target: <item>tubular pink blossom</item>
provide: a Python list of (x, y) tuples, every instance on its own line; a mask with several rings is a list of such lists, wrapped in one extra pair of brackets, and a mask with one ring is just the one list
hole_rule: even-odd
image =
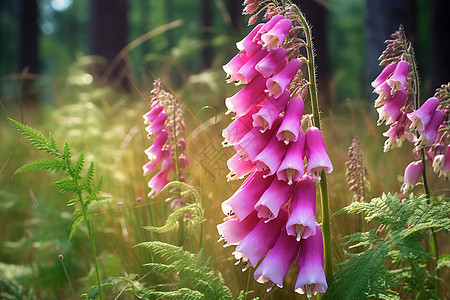
[(189, 164), (189, 160), (187, 156), (183, 154), (181, 154), (178, 158), (179, 166), (180, 168), (185, 169)]
[(331, 173), (333, 171), (333, 167), (327, 153), (322, 134), (320, 130), (316, 127), (312, 126), (307, 129), (305, 133), (305, 153), (307, 160), (307, 173), (312, 176), (316, 180), (320, 180), (321, 172), (323, 168), (327, 173)]
[(386, 81), (388, 78), (394, 71), (396, 67), (397, 63), (393, 62), (384, 67), (384, 68), (380, 74), (371, 84), (373, 88), (376, 88)]
[(437, 131), (439, 127), (442, 123), (444, 119), (445, 115), (443, 111), (438, 109), (436, 110), (435, 110), (431, 119), (426, 128), (424, 129), (416, 143), (420, 149), (421, 148), (422, 148), (430, 146), (435, 142), (437, 135)]
[(240, 52), (229, 61), (226, 65), (222, 66), (223, 69), (227, 75), (227, 79), (228, 78), (226, 82), (229, 83), (237, 81), (236, 75), (240, 68), (244, 65), (248, 58), (246, 53), (244, 52)]
[(386, 81), (391, 88), (395, 87), (396, 90), (405, 89), (405, 86), (409, 69), (409, 63), (406, 61), (400, 60), (397, 64), (392, 76)]
[(283, 48), (279, 48), (268, 52), (268, 55), (263, 58), (254, 68), (266, 78), (268, 78), (285, 67), (287, 65), (286, 50)]
[(439, 176), (443, 175), (446, 180), (448, 180), (450, 177), (450, 145), (448, 145), (446, 150), (445, 159), (444, 163), (440, 171)]
[(424, 167), (423, 163), (420, 161), (416, 161), (411, 163), (405, 168), (404, 178), (404, 182), (401, 188), (402, 193), (405, 194), (415, 186), (419, 180), (422, 175)]
[(272, 77), (267, 79), (266, 84), (267, 89), (269, 93), (269, 96), (273, 96), (277, 99), (289, 85), (298, 71), (301, 65), (300, 60), (296, 59), (292, 59), (294, 60), (289, 61), (285, 68), (283, 68), (280, 72), (276, 74)]
[(301, 121), (304, 110), (304, 101), (300, 98), (293, 98), (289, 103), (287, 107), (285, 115), (279, 129), (278, 128), (277, 136), (278, 140), (283, 141), (287, 144), (292, 141), (292, 143), (296, 141), (301, 130)]
[(387, 103), (392, 98), (391, 91), (391, 87), (389, 86), (387, 82), (384, 82), (373, 91), (378, 94), (379, 94), (379, 97), (375, 100), (374, 107), (379, 107)]
[(247, 154), (251, 161), (254, 162), (255, 157), (264, 149), (269, 142), (275, 131), (278, 127), (281, 122), (281, 116), (274, 122), (272, 129), (266, 130), (263, 134), (259, 128), (255, 127), (248, 133), (244, 136), (238, 144)]
[(324, 263), (323, 244), (322, 232), (320, 226), (316, 225), (316, 234), (301, 242), (301, 248), (299, 256), (297, 260), (297, 265), (299, 272), (295, 287), (295, 291), (300, 294), (306, 294), (308, 298), (311, 298), (313, 292), (324, 293), (328, 288), (323, 268)]
[(404, 127), (406, 125), (399, 122), (396, 123), (390, 126), (390, 129), (382, 135), (389, 138), (385, 141), (384, 148), (384, 152), (386, 152), (393, 148), (397, 147), (401, 147), (403, 142), (406, 138), (411, 142), (415, 142), (416, 138), (414, 134)]
[(267, 101), (261, 108), (257, 113), (253, 114), (252, 119), (253, 117), (253, 126), (261, 128), (263, 132), (268, 129), (271, 129), (274, 122), (279, 116), (281, 112), (285, 110), (287, 104), (290, 98), (290, 93), (286, 88), (282, 95), (276, 100), (272, 95)]
[(284, 205), (292, 196), (294, 189), (295, 185), (289, 185), (284, 181), (274, 178), (271, 184), (263, 194), (255, 205), (254, 207), (257, 212), (258, 210), (258, 218), (262, 218), (267, 219), (266, 222), (268, 222), (278, 217), (279, 211)]
[(274, 178), (263, 178), (262, 172), (253, 172), (246, 180), (242, 185), (230, 198), (223, 202), (221, 206), (223, 212), (227, 215), (232, 215), (234, 212), (241, 220), (247, 217), (254, 210), (254, 206), (258, 200), (264, 192), (270, 185), (273, 179)]
[(274, 15), (269, 21), (264, 24), (261, 25), (263, 25), (258, 31), (256, 35), (254, 36), (253, 41), (259, 44), (261, 41), (261, 36), (269, 31), (280, 21), (284, 19), (285, 19), (285, 17), (281, 15)]
[(163, 111), (164, 107), (158, 103), (156, 105), (151, 108), (151, 110), (144, 115), (143, 116), (144, 120), (144, 124), (146, 124), (146, 125), (151, 123), (157, 118), (159, 114)]
[(316, 185), (314, 180), (306, 174), (297, 184), (294, 194), (291, 201), (290, 210), (290, 215), (286, 225), (286, 230), (288, 234), (296, 237), (298, 242), (301, 238), (306, 239), (316, 234), (315, 220), (314, 216), (316, 211)]
[(266, 100), (267, 95), (264, 91), (265, 84), (266, 80), (261, 74), (255, 78), (248, 84), (242, 89), (233, 96), (226, 99), (225, 103), (228, 110), (226, 113), (235, 112), (237, 116), (241, 116), (247, 114), (252, 108)]
[(276, 173), (286, 153), (287, 147), (284, 143), (278, 140), (275, 134), (273, 134), (269, 142), (265, 147), (253, 160), (254, 163), (256, 163), (256, 168), (261, 171), (265, 172), (266, 176), (272, 175)]
[(263, 28), (264, 24), (259, 24), (242, 40), (241, 41), (236, 43), (237, 48), (241, 51), (245, 51), (248, 57), (249, 57), (253, 56), (255, 52), (259, 50), (261, 47), (258, 43), (254, 42), (255, 39), (259, 39), (259, 31)]
[(161, 192), (165, 185), (167, 185), (170, 181), (167, 176), (170, 170), (171, 169), (164, 169), (166, 170), (161, 169), (156, 175), (152, 177), (152, 179), (148, 182), (148, 186), (151, 190), (148, 195), (148, 197), (152, 197), (157, 194)]
[(259, 221), (256, 211), (255, 211), (245, 218), (246, 219), (241, 220), (235, 216), (227, 217), (223, 223), (217, 225), (217, 229), (220, 236), (219, 243), (221, 240), (225, 240), (224, 248), (233, 245), (237, 245), (246, 236), (250, 233)]
[(404, 90), (398, 90), (392, 99), (386, 103), (383, 107), (377, 109), (379, 115), (379, 119), (376, 125), (384, 124), (388, 125), (394, 123), (399, 118), (400, 114), (400, 110), (404, 105), (408, 96)]
[(408, 114), (407, 116), (411, 121), (410, 130), (415, 131), (423, 132), (425, 128), (426, 128), (438, 106), (440, 102), (436, 97), (431, 97), (418, 109)]
[(284, 158), (277, 172), (277, 177), (279, 180), (283, 180), (290, 184), (299, 180), (303, 175), (303, 160), (305, 156), (304, 152), (305, 146), (305, 134), (300, 129), (297, 140), (298, 141), (292, 142), (289, 144)]
[(284, 41), (292, 26), (292, 21), (288, 19), (282, 19), (276, 23), (268, 32), (261, 35), (261, 40), (263, 43), (263, 47), (269, 50), (271, 50), (276, 49), (280, 47)]
[(256, 165), (247, 157), (249, 156), (243, 156), (243, 154), (238, 152), (227, 161), (227, 165), (230, 171), (230, 172), (227, 176), (227, 180), (240, 179), (247, 174), (253, 171), (254, 170)]
[(246, 84), (256, 77), (259, 73), (255, 68), (255, 67), (268, 53), (268, 51), (264, 49), (259, 49), (253, 56), (248, 59), (244, 65), (240, 68), (235, 77), (239, 80), (238, 84)]
[(255, 271), (254, 276), (255, 280), (260, 283), (264, 283), (270, 280), (282, 288), (283, 284), (283, 280), (289, 270), (291, 265), (298, 255), (300, 244), (294, 237), (287, 235), (286, 230), (282, 230), (277, 239), (272, 249), (264, 259)]
[(221, 145), (225, 147), (229, 146), (234, 145), (240, 142), (243, 137), (253, 128), (252, 123), (252, 117), (254, 113), (258, 112), (258, 108), (255, 107), (250, 111), (246, 114), (242, 116), (237, 118), (228, 125), (222, 132), (222, 136), (224, 137), (224, 140)]
[(165, 122), (168, 116), (165, 112), (161, 112), (150, 125), (145, 128), (145, 129), (148, 133), (148, 136), (157, 135), (159, 134), (164, 127)]
[(275, 243), (288, 217), (289, 213), (286, 208), (281, 208), (278, 218), (266, 223), (264, 219), (260, 219), (258, 223), (255, 227), (239, 244), (233, 254), (236, 259), (246, 262), (248, 261), (247, 267), (251, 266), (256, 267), (261, 258), (268, 253)]
[(156, 138), (154, 142), (149, 148), (144, 151), (150, 161), (153, 162), (157, 161), (158, 163), (161, 158), (162, 153), (164, 146), (166, 143), (168, 139), (168, 133), (166, 130), (162, 130), (158, 136)]

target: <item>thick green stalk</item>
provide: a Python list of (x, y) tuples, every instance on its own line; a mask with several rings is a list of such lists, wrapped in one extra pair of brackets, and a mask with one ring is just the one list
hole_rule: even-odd
[(422, 279), (419, 276), (416, 268), (412, 260), (410, 259), (408, 259), (417, 282), (417, 284), (419, 287), (420, 293), (422, 296), (421, 300), (422, 299), (426, 299), (427, 297), (424, 287)]
[[(329, 201), (326, 176), (324, 171), (322, 170), (320, 184), (320, 194), (322, 209), (322, 228), (324, 248), (325, 265), (324, 269), (327, 280), (330, 281), (333, 275), (333, 269), (331, 249), (331, 227), (330, 216)], [(320, 115), (317, 92), (316, 81), (314, 55), (311, 32), (310, 28), (305, 18), (297, 6), (293, 5), (294, 10), (299, 17), (303, 25), (306, 39), (306, 45), (308, 65), (309, 86), (314, 125), (319, 129), (321, 129), (320, 119)]]

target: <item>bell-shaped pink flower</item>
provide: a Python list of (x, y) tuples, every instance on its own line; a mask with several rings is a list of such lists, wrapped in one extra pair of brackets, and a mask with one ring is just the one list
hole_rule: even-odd
[(302, 240), (300, 252), (297, 261), (297, 265), (299, 272), (295, 287), (295, 291), (300, 294), (306, 294), (309, 299), (314, 292), (323, 293), (327, 290), (327, 283), (323, 268), (324, 264), (323, 241), (321, 228), (316, 223), (316, 234), (306, 239)]
[(303, 160), (305, 156), (305, 134), (300, 130), (296, 141), (289, 144), (284, 158), (277, 172), (277, 179), (286, 181), (290, 185), (294, 182), (298, 181), (303, 175)]
[(405, 86), (409, 69), (409, 63), (406, 61), (402, 60), (398, 62), (396, 67), (391, 77), (386, 81), (391, 88), (395, 88), (396, 90), (405, 89)]
[(315, 220), (316, 204), (316, 184), (314, 180), (306, 174), (297, 184), (294, 194), (291, 201), (290, 210), (290, 215), (286, 225), (286, 230), (288, 234), (296, 237), (299, 242), (301, 238), (306, 239), (316, 234)]
[(292, 26), (292, 21), (288, 19), (282, 19), (276, 23), (268, 32), (261, 35), (261, 40), (263, 43), (263, 47), (269, 50), (271, 50), (276, 49), (280, 47), (284, 41)]
[(398, 90), (392, 99), (386, 103), (383, 107), (377, 109), (379, 115), (379, 119), (376, 125), (385, 124), (389, 125), (393, 123), (399, 118), (400, 114), (400, 110), (404, 105), (408, 97), (407, 93), (403, 90)]
[(436, 97), (431, 97), (418, 109), (408, 114), (407, 116), (411, 121), (410, 130), (415, 131), (423, 132), (425, 128), (426, 128), (438, 106), (440, 102)]
[(241, 51), (245, 51), (248, 57), (250, 57), (254, 55), (261, 47), (258, 43), (253, 40), (258, 39), (260, 35), (259, 32), (263, 27), (266, 24), (259, 24), (242, 40), (241, 41), (236, 43), (237, 48)]
[(445, 115), (443, 111), (438, 109), (436, 110), (435, 110), (431, 119), (426, 128), (424, 129), (416, 143), (419, 149), (430, 146), (436, 141), (437, 133), (439, 127), (442, 123), (444, 119)]
[(255, 157), (264, 149), (269, 142), (271, 138), (274, 134), (274, 132), (278, 127), (281, 122), (281, 116), (273, 123), (272, 129), (266, 130), (263, 134), (258, 127), (255, 127), (242, 138), (238, 145), (244, 149), (250, 159), (254, 162)]
[(246, 62), (239, 70), (236, 74), (236, 77), (239, 82), (236, 84), (246, 84), (256, 77), (259, 73), (255, 68), (256, 64), (258, 64), (268, 53), (268, 51), (264, 49), (259, 49), (253, 56), (249, 58)]
[(230, 198), (223, 202), (221, 206), (223, 211), (225, 215), (232, 215), (234, 212), (241, 220), (245, 218), (254, 211), (254, 206), (257, 202), (261, 196), (270, 185), (273, 179), (274, 178), (263, 178), (262, 172), (253, 172), (246, 180), (242, 185)]
[(267, 79), (266, 84), (267, 89), (269, 93), (269, 96), (273, 96), (276, 98), (278, 98), (288, 86), (291, 82), (301, 66), (301, 62), (297, 59), (292, 59), (294, 60), (289, 61), (285, 68), (283, 68), (280, 72), (276, 74), (272, 77)]
[(246, 219), (240, 220), (236, 215), (227, 217), (223, 223), (217, 225), (217, 229), (220, 236), (219, 243), (221, 240), (225, 240), (223, 247), (227, 247), (232, 245), (236, 245), (251, 232), (259, 221), (256, 211), (255, 211), (245, 218)]
[(286, 50), (283, 48), (279, 48), (268, 52), (268, 55), (263, 58), (254, 68), (266, 78), (268, 78), (285, 67), (288, 62), (286, 56)]
[(375, 100), (374, 107), (379, 107), (385, 104), (389, 101), (391, 100), (392, 96), (391, 92), (391, 88), (388, 84), (387, 82), (384, 82), (373, 91), (378, 94), (379, 94), (378, 98)]
[(279, 141), (275, 134), (273, 134), (269, 142), (265, 147), (253, 160), (256, 165), (257, 170), (265, 172), (266, 176), (272, 175), (276, 173), (286, 153), (287, 147), (283, 142)]
[(422, 175), (424, 167), (423, 163), (420, 161), (416, 161), (411, 163), (405, 168), (404, 178), (404, 182), (401, 188), (401, 193), (405, 194), (415, 186), (419, 180)]
[(307, 129), (305, 133), (305, 152), (307, 160), (307, 173), (312, 176), (316, 180), (320, 180), (321, 173), (323, 168), (327, 173), (331, 173), (333, 171), (333, 167), (327, 153), (322, 134), (320, 130), (316, 127), (312, 126)]
[(275, 15), (267, 22), (261, 27), (260, 28), (255, 36), (254, 35), (253, 41), (259, 44), (262, 43), (261, 40), (261, 36), (266, 33), (270, 31), (278, 22), (284, 19), (285, 19), (285, 17), (281, 15)]
[(226, 113), (235, 112), (237, 116), (241, 116), (246, 114), (253, 108), (258, 104), (262, 103), (266, 98), (266, 94), (264, 91), (266, 79), (261, 75), (259, 75), (251, 81), (242, 89), (234, 95), (232, 97), (226, 98), (225, 103), (228, 110)]
[(291, 265), (298, 255), (300, 244), (294, 237), (287, 235), (286, 230), (282, 230), (277, 239), (272, 249), (262, 261), (258, 268), (255, 270), (254, 275), (255, 280), (260, 283), (264, 283), (270, 280), (282, 289), (283, 284), (283, 280), (289, 270)]
[(276, 100), (273, 96), (269, 98), (257, 113), (253, 114), (252, 119), (253, 117), (253, 126), (261, 128), (263, 132), (268, 129), (271, 129), (274, 122), (279, 116), (281, 112), (285, 110), (287, 104), (290, 99), (290, 95), (289, 90), (285, 89), (282, 95)]
[(260, 219), (258, 223), (255, 227), (239, 244), (233, 254), (236, 259), (248, 262), (246, 267), (252, 266), (256, 267), (261, 258), (268, 253), (275, 243), (279, 234), (284, 226), (288, 217), (289, 213), (286, 208), (282, 208), (277, 218), (270, 222), (265, 222), (265, 219)]
[(450, 176), (450, 145), (448, 145), (446, 150), (445, 159), (442, 167), (440, 171), (439, 176), (444, 176), (445, 180), (449, 180)]
[(167, 185), (170, 181), (168, 177), (168, 173), (174, 168), (174, 165), (171, 157), (169, 152), (169, 155), (162, 160), (161, 167), (160, 171), (154, 176), (152, 178), (148, 183), (148, 186), (151, 190), (148, 195), (148, 197), (152, 197), (157, 194), (161, 192), (165, 185)]
[(162, 130), (158, 136), (156, 138), (153, 144), (148, 148), (144, 151), (151, 163), (152, 162), (158, 162), (160, 161), (162, 157), (162, 153), (164, 146), (166, 143), (168, 139), (168, 133), (166, 130)]
[(388, 78), (394, 71), (396, 67), (397, 63), (393, 62), (384, 67), (384, 68), (377, 78), (371, 83), (372, 87), (375, 88), (376, 88), (386, 81)]
[(227, 75), (228, 80), (227, 78), (226, 82), (229, 83), (237, 81), (236, 75), (240, 68), (244, 65), (248, 58), (246, 53), (245, 52), (245, 51), (239, 53), (230, 60), (226, 65), (222, 66), (223, 69)]
[(240, 141), (253, 127), (252, 123), (253, 119), (252, 118), (253, 114), (257, 112), (258, 108), (255, 107), (250, 111), (246, 114), (242, 116), (237, 118), (228, 125), (222, 132), (222, 136), (224, 137), (224, 140), (221, 145), (225, 147), (234, 145), (240, 142)]
[(256, 164), (251, 161), (246, 154), (245, 157), (243, 154), (238, 152), (232, 157), (227, 161), (227, 165), (230, 171), (230, 172), (227, 176), (228, 181), (236, 179), (240, 179), (247, 174), (255, 170)]
[(266, 223), (278, 217), (279, 211), (292, 196), (295, 186), (293, 185), (288, 185), (287, 182), (274, 178), (271, 184), (263, 194), (255, 205), (254, 207), (257, 212), (258, 210), (258, 217), (266, 219)]
[(144, 120), (144, 124), (149, 124), (153, 122), (163, 110), (164, 108), (161, 104), (157, 103), (153, 106), (150, 111), (143, 115)]
[(277, 132), (277, 136), (278, 140), (283, 141), (287, 144), (292, 141), (292, 143), (296, 141), (301, 130), (301, 121), (304, 110), (304, 103), (301, 98), (297, 97), (292, 99), (289, 103), (287, 107), (285, 115), (281, 124)]
[(179, 167), (183, 169), (184, 169), (189, 165), (189, 161), (188, 157), (185, 154), (181, 154), (178, 158)]
[(153, 135), (158, 135), (164, 127), (165, 122), (168, 116), (165, 112), (161, 111), (159, 114), (150, 125), (145, 128), (145, 129), (148, 133), (148, 135), (149, 137)]

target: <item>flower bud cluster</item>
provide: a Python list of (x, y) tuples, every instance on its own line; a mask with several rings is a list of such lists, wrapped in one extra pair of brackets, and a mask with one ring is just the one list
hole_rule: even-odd
[(351, 146), (349, 148), (348, 153), (349, 159), (346, 163), (347, 167), (346, 173), (347, 181), (350, 186), (350, 191), (354, 192), (354, 201), (363, 201), (365, 192), (365, 178), (367, 175), (367, 170), (363, 164), (361, 152), (360, 153), (359, 138), (353, 138)]
[(322, 170), (329, 173), (334, 169), (328, 156), (321, 131), (312, 125), (303, 132), (302, 127), (302, 118), (304, 111), (304, 103), (301, 97), (293, 96), (291, 90), (297, 90), (291, 84), (298, 73), (301, 63), (297, 58), (289, 59), (284, 46), (292, 28), (292, 21), (281, 15), (275, 15), (266, 23), (257, 25), (236, 47), (241, 51), (223, 67), (227, 75), (227, 81), (246, 85), (233, 96), (226, 99), (227, 114), (234, 113), (236, 118), (223, 130), (224, 141), (222, 145), (235, 147), (236, 154), (227, 161), (230, 172), (227, 176), (228, 180), (241, 179), (248, 175), (238, 190), (228, 199), (222, 203), (222, 209), (226, 217), (225, 222), (217, 226), (221, 239), (225, 240), (225, 246), (236, 245), (234, 256), (246, 264), (244, 270), (249, 267), (257, 267), (253, 277), (260, 283), (269, 282), (282, 287), (284, 278), (296, 258), (299, 274), (295, 287), (296, 292), (311, 296), (313, 292), (325, 292), (327, 285), (323, 269), (323, 249), (321, 229), (315, 221), (316, 201), (316, 181), (320, 180)]
[(148, 196), (151, 197), (157, 194), (170, 182), (169, 175), (172, 172), (178, 171), (178, 180), (184, 181), (183, 172), (182, 170), (187, 167), (189, 161), (186, 152), (186, 142), (182, 136), (185, 129), (184, 118), (181, 110), (179, 101), (171, 94), (163, 90), (160, 80), (155, 80), (153, 86), (151, 93), (151, 107), (150, 111), (143, 115), (144, 123), (148, 126), (144, 129), (148, 132), (147, 138), (153, 139), (152, 145), (144, 151), (149, 160), (143, 167), (143, 172), (144, 176), (149, 175), (160, 166), (158, 173), (155, 174), (148, 183), (151, 190)]

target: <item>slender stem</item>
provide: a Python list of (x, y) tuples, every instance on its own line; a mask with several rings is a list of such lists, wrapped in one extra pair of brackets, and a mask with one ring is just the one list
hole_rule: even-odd
[(249, 286), (251, 278), (252, 268), (250, 267), (248, 271), (248, 276), (247, 281), (246, 288), (244, 296), (244, 300), (247, 300), (247, 295), (249, 290)]
[(67, 270), (64, 262), (64, 258), (62, 254), (61, 253), (58, 257), (61, 263), (65, 273), (65, 275), (67, 279), (73, 296), (75, 300), (77, 299), (74, 289)]
[(89, 220), (89, 216), (87, 215), (87, 211), (86, 206), (82, 198), (81, 192), (78, 192), (79, 201), (81, 205), (83, 217), (84, 220), (88, 230), (88, 234), (90, 243), (91, 251), (93, 258), (94, 266), (96, 274), (96, 278), (98, 287), (99, 295), (100, 300), (102, 300), (103, 299), (101, 286), (100, 277), (97, 259), (95, 247), (94, 238), (90, 224)]
[(411, 259), (408, 259), (408, 260), (410, 264), (418, 285), (420, 290), (420, 294), (422, 295), (422, 299), (426, 299), (427, 298), (422, 279), (419, 276), (416, 268), (414, 264)]
[[(311, 30), (305, 18), (302, 13), (296, 5), (292, 5), (296, 13), (299, 17), (303, 26), (307, 45), (306, 45), (308, 65), (308, 73), (310, 85), (309, 86), (314, 125), (319, 129), (321, 128), (318, 98), (316, 85), (315, 66)], [(320, 184), (320, 194), (322, 209), (322, 228), (324, 247), (324, 252), (325, 264), (324, 269), (327, 280), (330, 281), (333, 274), (333, 270), (331, 250), (331, 229), (330, 214), (326, 175), (322, 170)]]

